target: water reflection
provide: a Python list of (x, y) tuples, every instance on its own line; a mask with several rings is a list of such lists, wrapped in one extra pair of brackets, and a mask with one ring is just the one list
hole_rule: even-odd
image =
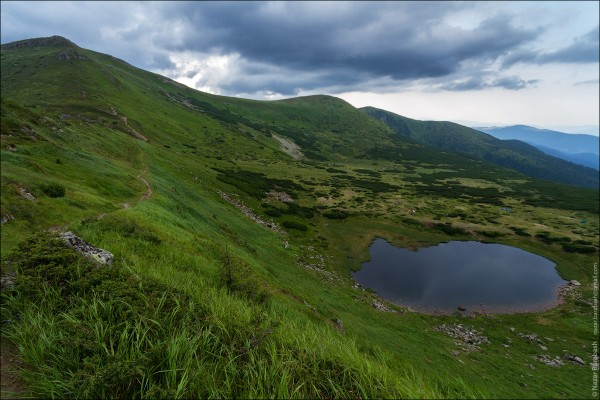
[(396, 248), (383, 239), (376, 239), (370, 247), (371, 261), (363, 264), (362, 269), (354, 274), (354, 278), (365, 287), (369, 287), (377, 291), (378, 295), (399, 305), (408, 306), (424, 312), (453, 312), (461, 305), (469, 311), (507, 312), (514, 311), (532, 311), (550, 307), (556, 300), (556, 292), (559, 286), (565, 283), (557, 273), (554, 263), (547, 259), (514, 247), (498, 244), (489, 244), (477, 242), (461, 242), (455, 241), (413, 251), (408, 249)]

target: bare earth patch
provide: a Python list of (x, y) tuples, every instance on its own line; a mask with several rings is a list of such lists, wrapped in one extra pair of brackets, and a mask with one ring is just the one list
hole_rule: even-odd
[(271, 136), (280, 143), (280, 147), (282, 151), (289, 155), (293, 158), (297, 160), (302, 159), (304, 156), (301, 151), (301, 147), (289, 140), (274, 134)]
[(1, 342), (0, 353), (0, 398), (5, 399), (12, 399), (22, 397), (27, 391), (22, 380), (17, 374), (17, 370), (21, 365), (16, 349), (4, 340)]

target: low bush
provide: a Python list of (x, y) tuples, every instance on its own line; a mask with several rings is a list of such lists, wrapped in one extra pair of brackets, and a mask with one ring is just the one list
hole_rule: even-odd
[(348, 211), (335, 209), (323, 213), (323, 216), (329, 219), (346, 219), (349, 215)]
[(55, 198), (64, 197), (65, 193), (65, 187), (57, 183), (51, 183), (47, 184), (44, 184), (40, 185), (40, 189), (41, 189), (43, 193), (52, 198)]
[(293, 221), (284, 221), (282, 224), (284, 227), (298, 230), (303, 231), (307, 231), (307, 229), (308, 229), (306, 225)]

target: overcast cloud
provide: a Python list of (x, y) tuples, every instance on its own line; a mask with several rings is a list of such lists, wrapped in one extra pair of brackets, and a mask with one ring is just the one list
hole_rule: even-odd
[[(325, 93), (356, 100), (356, 93), (378, 93), (382, 95), (422, 94), (508, 91), (516, 94), (560, 84), (562, 88), (598, 89), (598, 2), (553, 2), (515, 3), (501, 2), (126, 2), (1, 2), (1, 43), (34, 37), (62, 35), (83, 47), (114, 55), (136, 66), (163, 74), (195, 88), (218, 94), (268, 99), (315, 93)], [(586, 103), (597, 106), (580, 124), (598, 124), (597, 95)], [(404, 111), (393, 105), (386, 109), (407, 115)], [(575, 121), (565, 121), (565, 125), (576, 125)]]

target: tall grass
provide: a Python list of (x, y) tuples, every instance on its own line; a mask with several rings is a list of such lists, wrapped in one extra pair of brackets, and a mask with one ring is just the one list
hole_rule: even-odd
[(214, 290), (211, 301), (201, 303), (188, 295), (147, 278), (137, 277), (121, 266), (99, 267), (80, 257), (49, 234), (41, 234), (23, 243), (7, 260), (18, 272), (15, 291), (2, 293), (2, 314), (12, 321), (2, 332), (3, 337), (17, 344), (25, 365), (23, 376), (33, 396), (56, 398), (78, 397), (165, 398), (216, 397), (300, 398), (363, 397), (438, 397), (440, 392), (424, 385), (414, 385), (412, 377), (392, 375), (383, 358), (371, 358), (360, 352), (353, 340), (322, 325), (315, 325), (303, 319), (282, 318), (268, 308), (267, 304), (246, 293), (247, 288)]

